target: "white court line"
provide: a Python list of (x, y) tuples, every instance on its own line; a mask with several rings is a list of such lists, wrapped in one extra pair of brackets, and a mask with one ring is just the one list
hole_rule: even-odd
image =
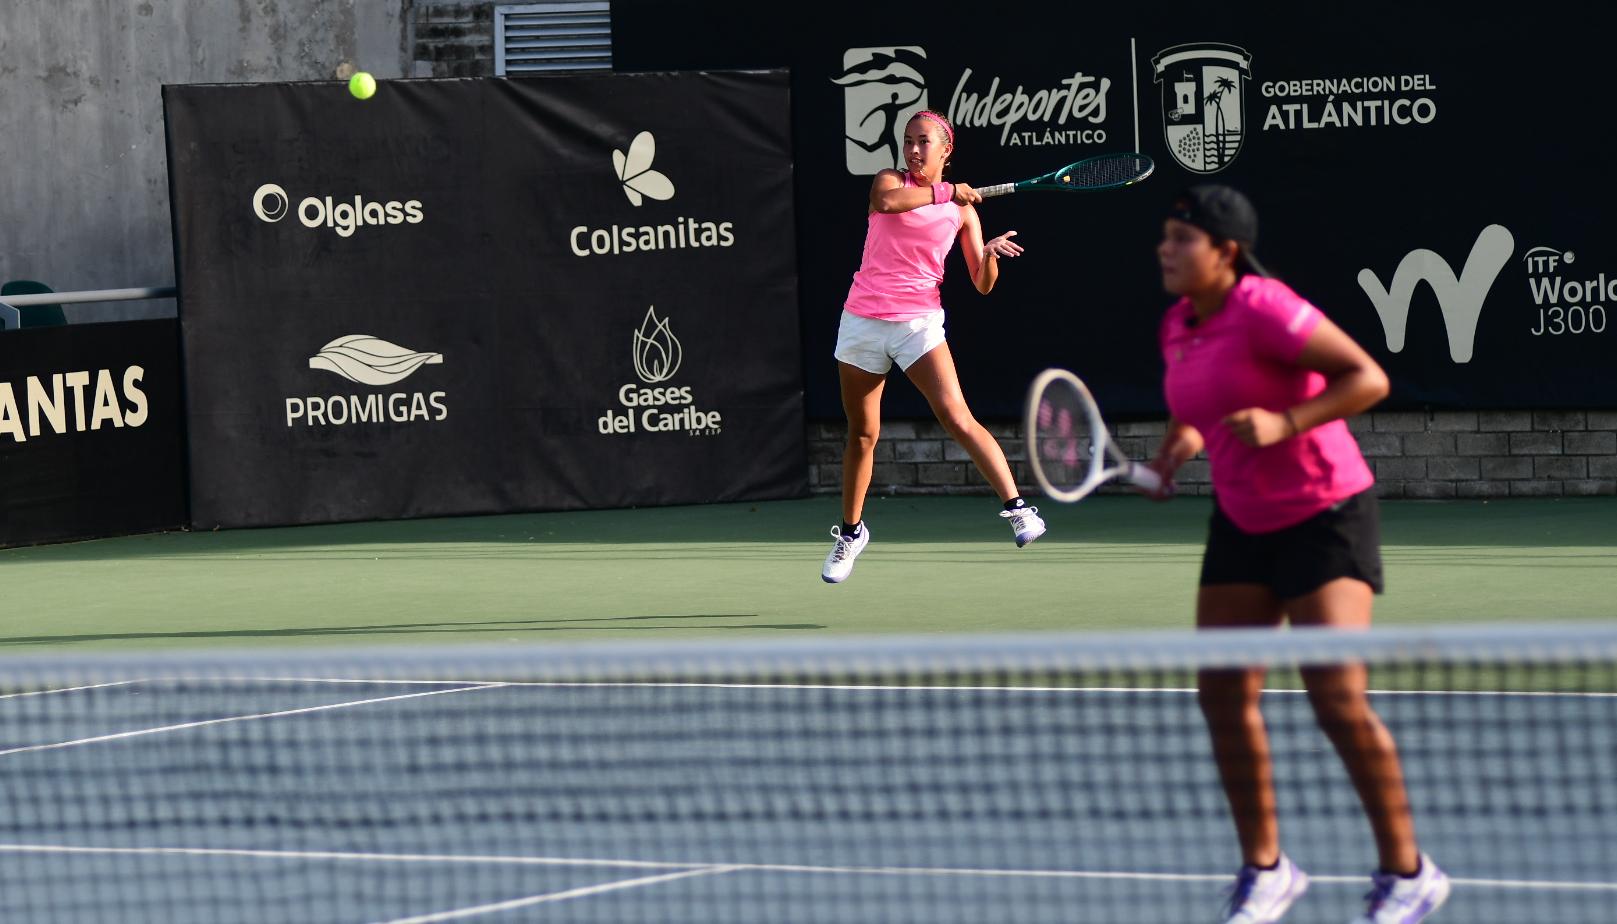
[[(1198, 692), (1197, 688), (1000, 686), (940, 685), (815, 684), (625, 681), (500, 681), (467, 679), (437, 680), (321, 678), (317, 677), (239, 677), (235, 678), (210, 678), (217, 681), (250, 682), (294, 682), (342, 684), (411, 685), (478, 684), (486, 687), (579, 688), (611, 688), (864, 691), (883, 692), (992, 692), (1015, 693), (1127, 693), (1190, 694)], [(1371, 696), (1498, 697), (1580, 698), (1617, 699), (1617, 692), (1565, 691), (1494, 691), (1369, 689)], [(1275, 695), (1306, 694), (1306, 690), (1294, 688), (1266, 688), (1262, 693)]]
[[(926, 867), (871, 867), (715, 862), (689, 862), (497, 855), (382, 854), (343, 852), (154, 847), (142, 848), (85, 847), (54, 845), (0, 844), (0, 853), (83, 854), (131, 854), (151, 856), (244, 857), (270, 859), (413, 863), (518, 865), (525, 866), (572, 866), (683, 871), (688, 873), (736, 871), (888, 876), (935, 876), (1165, 882), (1227, 882), (1231, 877), (1229, 873), (1185, 874), (1103, 871)], [(1450, 877), (1455, 884), (1476, 888), (1511, 888), (1541, 890), (1617, 892), (1617, 882), (1489, 879)], [(1352, 884), (1366, 882), (1368, 875), (1310, 875), (1311, 882)]]
[(222, 724), (306, 714), (449, 693), (464, 692), (503, 686), (497, 682), (483, 685), (413, 693), (265, 713), (233, 716), (127, 731), (60, 742), (17, 747), (0, 751), (0, 757), (22, 753), (52, 750)]
[(60, 845), (0, 844), (0, 853), (229, 857), (299, 860), (324, 860), (395, 863), (475, 864), (541, 866), (581, 866), (639, 869), (689, 870), (722, 864), (606, 859), (516, 856), (512, 855), (444, 855), (271, 850), (226, 848), (142, 847), (91, 847)]
[(720, 866), (611, 882), (483, 905), (388, 921), (384, 924), (430, 924), (488, 914), (550, 902), (562, 901), (625, 889), (642, 887), (697, 876), (729, 872), (735, 868)]
[(137, 680), (118, 681), (70, 687), (40, 690), (0, 695), (0, 699), (7, 699), (84, 691), (125, 685), (142, 682)]

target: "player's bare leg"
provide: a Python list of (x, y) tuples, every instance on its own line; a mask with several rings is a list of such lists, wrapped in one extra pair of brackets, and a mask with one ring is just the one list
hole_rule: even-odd
[(929, 351), (906, 370), (906, 374), (926, 399), (936, 417), (951, 437), (967, 451), (979, 471), (1003, 502), (1018, 496), (1015, 481), (1002, 449), (996, 439), (975, 419), (965, 401), (949, 347), (946, 341)]
[(881, 400), (887, 376), (869, 372), (847, 363), (839, 363), (842, 399), (848, 427), (842, 474), (842, 514), (847, 523), (858, 524), (862, 516), (862, 508), (872, 477), (875, 446), (879, 437), (881, 413)]
[(868, 544), (870, 537), (869, 529), (862, 521), (862, 507), (872, 478), (874, 451), (880, 429), (880, 403), (886, 377), (869, 372), (847, 363), (839, 363), (844, 407), (848, 422), (848, 436), (843, 465), (843, 522), (830, 530), (835, 540), (822, 568), (822, 580), (827, 583), (842, 583), (851, 573), (855, 560)]

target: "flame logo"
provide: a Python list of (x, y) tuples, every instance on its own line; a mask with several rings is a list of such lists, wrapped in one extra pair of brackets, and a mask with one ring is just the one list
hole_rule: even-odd
[(645, 383), (655, 383), (668, 380), (677, 372), (682, 358), (682, 349), (680, 343), (672, 334), (667, 319), (659, 319), (655, 314), (654, 306), (650, 306), (639, 330), (633, 333), (633, 359), (636, 373)]
[(309, 367), (335, 373), (350, 381), (373, 386), (391, 385), (411, 375), (421, 366), (427, 364), (442, 364), (443, 356), (439, 353), (417, 352), (368, 335), (348, 335), (329, 342), (314, 356), (309, 359)]

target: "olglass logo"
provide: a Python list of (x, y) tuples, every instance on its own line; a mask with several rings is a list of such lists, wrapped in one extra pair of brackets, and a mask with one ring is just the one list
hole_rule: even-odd
[(284, 189), (275, 183), (261, 185), (255, 193), (252, 201), (254, 210), (258, 217), (265, 222), (272, 223), (278, 222), (287, 214), (289, 199)]
[[(388, 393), (314, 395), (285, 398), (285, 425), (328, 426), (387, 423), (403, 424), (424, 421), (441, 421), (449, 415), (444, 392), (400, 392)], [(416, 351), (369, 335), (358, 334), (340, 337), (326, 344), (308, 360), (308, 367), (332, 373), (350, 382), (374, 386), (393, 385), (409, 377), (426, 365), (442, 365), (442, 353)]]
[(705, 411), (698, 408), (691, 386), (667, 386), (660, 384), (671, 380), (678, 370), (683, 356), (681, 344), (673, 335), (669, 319), (657, 317), (652, 305), (632, 336), (634, 370), (644, 385), (627, 383), (618, 388), (616, 398), (620, 409), (609, 409), (597, 420), (598, 432), (604, 435), (681, 432), (691, 435), (716, 435), (722, 431), (722, 415), (717, 411)]
[[(588, 225), (578, 225), (570, 229), (568, 243), (572, 252), (579, 257), (614, 255), (711, 247), (731, 247), (735, 241), (732, 221), (706, 221), (680, 216), (655, 224), (637, 225), (615, 225), (593, 228)], [(632, 206), (638, 208), (646, 204), (646, 200), (667, 201), (673, 198), (676, 188), (668, 176), (652, 167), (656, 152), (656, 140), (650, 131), (642, 131), (635, 135), (625, 151), (614, 148), (611, 152), (614, 172), (622, 190)]]
[[(405, 201), (390, 200), (383, 202), (365, 199), (359, 195), (340, 201), (328, 195), (323, 197), (307, 196), (299, 202), (295, 211), (301, 223), (311, 229), (325, 227), (346, 238), (351, 236), (361, 227), (420, 223), (425, 219), (421, 200), (413, 199)], [(252, 198), (253, 209), (258, 218), (267, 223), (277, 223), (288, 214), (291, 199), (284, 188), (275, 183), (265, 183), (257, 189)]]

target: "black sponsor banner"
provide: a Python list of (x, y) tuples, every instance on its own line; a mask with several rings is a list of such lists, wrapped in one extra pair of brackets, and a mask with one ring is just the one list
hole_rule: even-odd
[(191, 430), (192, 512), (196, 525), (249, 525), (568, 508), (689, 503), (802, 495), (806, 487), (786, 75), (776, 72), (385, 82), (374, 98), (360, 103), (337, 84), (165, 87)]
[[(1589, 185), (1608, 173), (1606, 146), (1596, 141), (1607, 63), (1598, 55), (1568, 54), (1572, 36), (1608, 34), (1617, 24), (1612, 8), (1557, 2), (1536, 5), (1531, 16), (1456, 18), (1442, 6), (1377, 2), (1298, 13), (1285, 5), (1200, 6), (1178, 3), (1031, 15), (1025, 5), (980, 6), (927, 19), (870, 15), (866, 6), (835, 0), (780, 28), (754, 29), (754, 6), (731, 0), (689, 6), (624, 0), (614, 4), (614, 62), (621, 69), (787, 65), (793, 81), (807, 404), (813, 417), (840, 417), (833, 349), (838, 313), (860, 256), (870, 174), (890, 162), (907, 115), (924, 106), (950, 114), (960, 130), (951, 175), (976, 185), (1030, 177), (1094, 153), (1139, 149), (1158, 161), (1157, 175), (1137, 188), (1088, 196), (1016, 195), (980, 206), (986, 233), (1016, 229), (1027, 253), (1003, 267), (999, 287), (986, 301), (972, 291), (959, 256), (952, 256), (943, 293), (950, 337), (968, 397), (981, 415), (1014, 416), (1028, 380), (1043, 365), (1069, 365), (1091, 381), (1109, 412), (1154, 415), (1162, 411), (1156, 325), (1170, 298), (1161, 291), (1153, 249), (1174, 191), (1195, 182), (1227, 182), (1251, 193), (1264, 220), (1259, 250), (1271, 270), (1320, 307), (1387, 367), (1395, 386), (1388, 407), (1481, 408), (1617, 406), (1617, 377), (1610, 372), (1617, 329), (1617, 237)], [(916, 392), (904, 386), (893, 391), (887, 413), (928, 413)]]
[(170, 319), (25, 329), (0, 334), (0, 545), (9, 546), (119, 535), (179, 527), (185, 523), (185, 479), (177, 323)]

